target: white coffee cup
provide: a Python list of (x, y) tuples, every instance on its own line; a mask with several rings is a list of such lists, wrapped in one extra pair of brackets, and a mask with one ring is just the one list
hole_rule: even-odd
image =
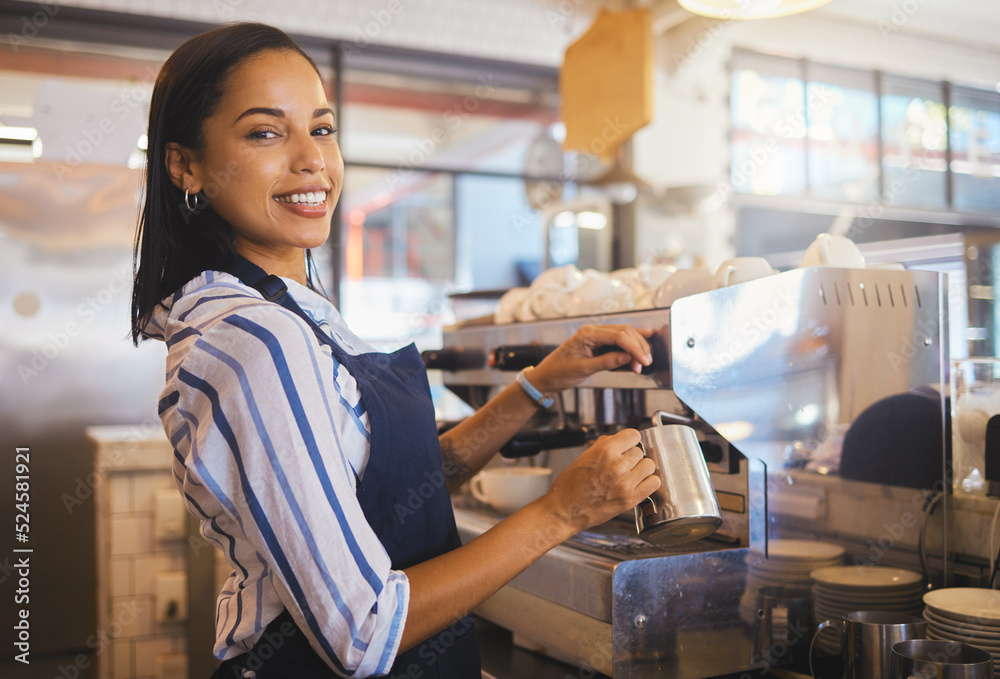
[(706, 269), (678, 270), (667, 278), (663, 284), (657, 289), (653, 299), (654, 308), (665, 308), (671, 306), (676, 299), (690, 295), (714, 289), (714, 278), (712, 272)]
[(568, 264), (562, 266), (550, 268), (540, 273), (532, 282), (530, 286), (532, 290), (536, 292), (545, 289), (572, 289), (579, 286), (586, 280), (587, 274), (572, 264)]
[(531, 310), (538, 319), (552, 319), (566, 316), (572, 290), (552, 288), (540, 290), (530, 295), (530, 304)]
[(719, 267), (714, 277), (715, 287), (720, 288), (741, 283), (771, 275), (777, 273), (763, 257), (737, 257), (724, 261)]
[(870, 263), (866, 265), (866, 268), (870, 270), (880, 270), (903, 271), (907, 270), (906, 269), (903, 263), (897, 262), (881, 262), (877, 263)]
[(641, 278), (648, 290), (656, 291), (667, 279), (677, 271), (675, 266), (663, 264), (650, 264), (648, 265), (641, 265), (638, 270)]
[(551, 468), (535, 467), (495, 467), (482, 470), (470, 481), (470, 490), (475, 498), (492, 506), (503, 513), (511, 513), (544, 495), (550, 487), (552, 472)]
[(846, 237), (824, 233), (818, 235), (806, 251), (799, 267), (824, 266), (842, 268), (865, 268), (865, 259), (855, 243)]
[(498, 324), (513, 323), (516, 319), (515, 312), (530, 293), (529, 288), (523, 287), (517, 287), (507, 291), (498, 301), (497, 305), (494, 312), (494, 323)]
[(566, 315), (570, 317), (588, 315), (614, 313), (630, 310), (634, 307), (634, 299), (632, 290), (620, 281), (609, 277), (600, 276), (591, 278), (571, 293), (568, 304)]

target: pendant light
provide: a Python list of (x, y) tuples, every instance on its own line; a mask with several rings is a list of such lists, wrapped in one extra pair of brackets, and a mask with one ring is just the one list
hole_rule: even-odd
[(679, 0), (680, 6), (697, 15), (726, 20), (758, 19), (780, 17), (809, 11), (827, 4), (833, 0)]

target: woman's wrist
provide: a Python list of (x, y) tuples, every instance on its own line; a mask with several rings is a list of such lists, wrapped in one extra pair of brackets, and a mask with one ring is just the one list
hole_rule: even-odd
[(525, 377), (530, 383), (533, 386), (544, 395), (548, 397), (555, 397), (561, 388), (553, 384), (550, 378), (545, 370), (539, 366), (534, 366), (525, 369), (524, 372)]

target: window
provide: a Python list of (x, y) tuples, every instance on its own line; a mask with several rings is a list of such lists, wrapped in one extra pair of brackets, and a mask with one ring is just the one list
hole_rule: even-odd
[(951, 169), (953, 180), (953, 197), (955, 208), (964, 211), (1000, 210), (1000, 129), (1000, 94), (961, 87), (953, 87), (949, 112), (949, 143), (951, 147)]
[(737, 50), (733, 55), (731, 91), (732, 137), (731, 183), (735, 191), (746, 194), (804, 196), (838, 202), (981, 213), (1000, 213), (1000, 96), (998, 92), (815, 63)]
[(879, 177), (879, 112), (874, 73), (837, 68), (809, 63), (808, 68), (807, 97), (808, 123), (808, 164), (811, 196), (823, 199), (856, 202), (870, 202), (878, 197)]
[(942, 84), (885, 75), (881, 100), (883, 153), (882, 157), (883, 183), (887, 193), (891, 192), (893, 204), (921, 208), (944, 209), (948, 207), (946, 166), (947, 140), (947, 121)]

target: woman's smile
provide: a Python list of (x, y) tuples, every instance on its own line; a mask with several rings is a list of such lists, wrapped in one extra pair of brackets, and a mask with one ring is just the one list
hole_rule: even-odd
[(309, 218), (317, 218), (324, 217), (329, 213), (327, 199), (329, 192), (329, 187), (318, 185), (308, 185), (287, 193), (273, 196), (273, 200), (284, 208), (297, 215)]

